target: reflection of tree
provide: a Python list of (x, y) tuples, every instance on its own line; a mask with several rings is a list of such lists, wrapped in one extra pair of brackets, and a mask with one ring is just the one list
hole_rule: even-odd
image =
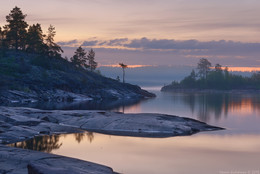
[(194, 113), (195, 105), (195, 95), (188, 95), (186, 99), (190, 106), (190, 108), (192, 112), (192, 115)]
[(220, 119), (223, 113), (226, 117), (228, 114), (231, 110), (235, 110), (242, 111), (243, 108), (256, 110), (260, 110), (260, 100), (259, 95), (248, 95), (238, 94), (218, 93), (214, 93), (192, 94), (192, 93), (182, 97), (184, 103), (188, 104), (192, 112), (194, 112), (194, 108), (198, 110), (198, 117), (201, 121), (208, 122), (213, 115), (214, 115), (215, 119), (218, 120)]
[(88, 132), (84, 133), (78, 133), (74, 134), (76, 140), (79, 144), (85, 137), (86, 135), (87, 137), (89, 142), (91, 143), (92, 142), (94, 138), (94, 134), (91, 132)]
[(90, 143), (94, 140), (94, 136), (93, 132), (87, 132), (86, 134)]
[(36, 137), (32, 139), (22, 142), (15, 143), (10, 146), (26, 149), (29, 149), (39, 151), (51, 153), (50, 152), (55, 149), (59, 149), (61, 147), (62, 143), (59, 143), (59, 141), (60, 135), (53, 135), (51, 136), (44, 136)]
[(74, 135), (76, 140), (79, 144), (84, 138), (85, 134), (83, 133), (77, 133), (75, 134)]

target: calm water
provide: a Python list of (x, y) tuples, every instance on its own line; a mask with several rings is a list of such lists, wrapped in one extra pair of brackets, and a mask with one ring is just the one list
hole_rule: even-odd
[(184, 174), (188, 173), (211, 174), (260, 174), (260, 95), (252, 94), (204, 94), (162, 93), (158, 91), (152, 91), (157, 94), (157, 98), (147, 100), (131, 106), (124, 106), (112, 109), (116, 111), (123, 111), (126, 113), (162, 113), (183, 116), (197, 119), (208, 123), (227, 128), (223, 131), (209, 132), (200, 133), (192, 136), (165, 138), (141, 138), (112, 136), (88, 132), (79, 134), (74, 134), (50, 136), (38, 137), (29, 141), (15, 144), (16, 146), (38, 150), (66, 156), (73, 157), (106, 165), (112, 167), (115, 171), (128, 174), (155, 174), (159, 173), (168, 174)]

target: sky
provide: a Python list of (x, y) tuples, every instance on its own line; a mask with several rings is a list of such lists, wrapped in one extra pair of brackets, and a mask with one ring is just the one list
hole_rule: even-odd
[(206, 58), (214, 64), (219, 63), (225, 66), (249, 66), (260, 67), (260, 0), (144, 0), (46, 0), (42, 1), (38, 0), (0, 0), (0, 26), (6, 25), (5, 17), (13, 7), (17, 6), (21, 8), (24, 14), (27, 14), (26, 21), (31, 25), (40, 22), (45, 32), (50, 24), (55, 26), (57, 33), (55, 41), (59, 43), (65, 51), (64, 55), (70, 57), (78, 46), (82, 46), (87, 50), (93, 48), (96, 52), (96, 58), (100, 65), (107, 65), (118, 64), (120, 61), (130, 65), (167, 65), (171, 66), (186, 65), (195, 65), (201, 57)]

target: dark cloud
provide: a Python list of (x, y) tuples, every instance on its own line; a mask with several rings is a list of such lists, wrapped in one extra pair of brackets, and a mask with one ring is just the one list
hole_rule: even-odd
[(78, 40), (74, 39), (76, 40), (64, 41), (65, 42), (61, 41), (63, 42), (58, 42), (58, 44), (62, 46), (69, 45), (77, 44), (78, 42)]
[(102, 46), (106, 45), (107, 41), (103, 41), (101, 42), (97, 45)]
[(121, 38), (110, 40), (91, 40), (85, 41), (81, 44), (78, 40), (74, 40), (63, 42), (58, 42), (59, 45), (64, 46), (73, 46), (77, 45), (88, 46), (99, 46), (103, 47), (110, 46), (115, 46), (125, 47), (126, 49), (133, 48), (141, 50), (147, 50), (170, 51), (191, 51), (194, 53), (209, 52), (217, 54), (226, 54), (230, 53), (234, 54), (235, 53), (243, 55), (245, 54), (260, 53), (260, 43), (247, 43), (231, 41), (219, 40), (221, 41), (210, 41), (204, 42), (196, 40), (186, 40), (182, 41), (170, 39), (150, 39), (143, 37), (145, 38), (129, 40), (128, 38)]
[(123, 46), (125, 43), (126, 42), (128, 41), (128, 38), (121, 38), (117, 39), (109, 40), (106, 45), (111, 46)]
[[(223, 65), (231, 65), (242, 66), (259, 65), (260, 43), (248, 43), (222, 40), (218, 41), (210, 41), (204, 42), (196, 40), (185, 40), (183, 41), (167, 39), (150, 39), (143, 37), (145, 38), (131, 40), (126, 38), (121, 38), (110, 40), (100, 40), (96, 39), (85, 41), (82, 46), (96, 46), (95, 49), (99, 53), (100, 57), (104, 57), (102, 61), (106, 60), (108, 61), (116, 62), (115, 58), (120, 60), (117, 61), (128, 62), (131, 58), (131, 60), (135, 65), (141, 62), (146, 64), (147, 60), (151, 64), (155, 65), (158, 64), (177, 64), (175, 63), (184, 64), (196, 64), (199, 58), (205, 57), (214, 63), (219, 63)], [(71, 47), (76, 47), (81, 44), (76, 40), (65, 42), (60, 42), (63, 47), (71, 45)], [(107, 55), (111, 55), (109, 59)], [(106, 54), (102, 55), (101, 52)], [(109, 47), (113, 45), (113, 48)], [(119, 50), (117, 46), (121, 48)], [(118, 56), (114, 55), (118, 54)]]
[(180, 41), (176, 40), (160, 39), (151, 39), (144, 38), (140, 39), (135, 39), (133, 40), (129, 43), (124, 45), (125, 47), (132, 48), (148, 50), (150, 49), (157, 50), (221, 50), (226, 52), (227, 51), (233, 51), (237, 50), (237, 51), (241, 52), (241, 50), (247, 51), (259, 51), (260, 49), (260, 43), (246, 43), (230, 41), (221, 40), (219, 41), (213, 41), (203, 42), (196, 40), (190, 40)]
[[(198, 42), (200, 41), (194, 40), (190, 40), (180, 41), (164, 39), (152, 39), (152, 40), (145, 38), (141, 38), (143, 39), (136, 39), (132, 40), (129, 44), (125, 44), (125, 47), (133, 48), (148, 49), (168, 50), (168, 49), (172, 50), (177, 49), (208, 49), (209, 47), (208, 43)], [(213, 43), (209, 43), (214, 45), (216, 43), (214, 43), (215, 41), (211, 42)]]
[(95, 40), (91, 41), (84, 41), (82, 44), (82, 46), (96, 46), (97, 45), (99, 41), (98, 40)]

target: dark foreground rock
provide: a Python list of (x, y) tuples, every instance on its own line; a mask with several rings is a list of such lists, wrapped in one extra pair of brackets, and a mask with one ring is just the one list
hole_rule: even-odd
[(101, 165), (72, 158), (65, 157), (51, 154), (28, 150), (0, 145), (0, 173), (2, 174), (6, 173), (11, 174), (65, 174), (112, 174), (114, 173), (112, 169), (108, 167)]

